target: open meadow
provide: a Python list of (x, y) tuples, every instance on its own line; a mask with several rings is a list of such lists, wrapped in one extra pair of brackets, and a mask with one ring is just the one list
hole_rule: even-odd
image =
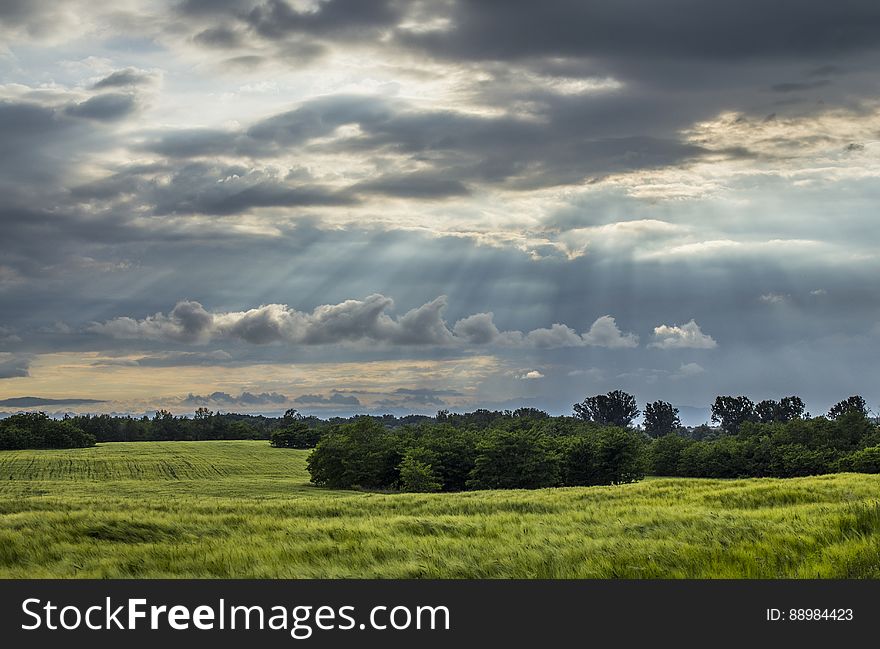
[(106, 443), (88, 449), (0, 452), (0, 578), (150, 578), (167, 577), (254, 578), (396, 577), (405, 578), (860, 578), (880, 577), (880, 475), (839, 474), (808, 478), (727, 480), (653, 478), (624, 486), (466, 492), (451, 494), (410, 494), (327, 491), (309, 485), (305, 462), (308, 452), (271, 448), (266, 441)]

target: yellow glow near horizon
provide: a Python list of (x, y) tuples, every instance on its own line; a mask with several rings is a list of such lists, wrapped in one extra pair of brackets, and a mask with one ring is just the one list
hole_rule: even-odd
[[(462, 393), (462, 398), (474, 393), (481, 381), (498, 369), (501, 364), (495, 356), (470, 356), (466, 358), (437, 360), (405, 359), (355, 362), (286, 364), (256, 363), (246, 365), (153, 367), (137, 365), (136, 361), (142, 354), (112, 357), (96, 352), (40, 354), (32, 363), (29, 376), (5, 380), (0, 386), (0, 399), (38, 395), (43, 398), (60, 399), (84, 398), (106, 400), (101, 410), (128, 410), (149, 409), (160, 406), (181, 412), (193, 409), (180, 403), (189, 393), (204, 395), (220, 390), (236, 396), (242, 392), (279, 392), (291, 398), (308, 393), (329, 394), (333, 389), (356, 394), (364, 405), (389, 397), (397, 387), (453, 389)], [(95, 406), (80, 408), (94, 412)], [(273, 403), (272, 408), (284, 407)]]

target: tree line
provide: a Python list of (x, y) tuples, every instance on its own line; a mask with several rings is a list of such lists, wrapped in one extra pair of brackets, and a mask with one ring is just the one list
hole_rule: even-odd
[(712, 426), (683, 427), (676, 407), (664, 400), (647, 403), (642, 414), (633, 396), (617, 389), (574, 404), (572, 416), (553, 416), (534, 408), (498, 411), (482, 409), (467, 413), (438, 412), (436, 416), (362, 416), (322, 420), (289, 410), (281, 417), (213, 413), (201, 407), (192, 417), (175, 416), (161, 409), (152, 418), (78, 415), (55, 421), (42, 413), (22, 413), (0, 421), (0, 449), (77, 447), (112, 441), (268, 439), (275, 448), (315, 449), (308, 460), (313, 482), (335, 488), (401, 489), (415, 491), (453, 491), (488, 488), (522, 488), (607, 484), (639, 480), (644, 474), (695, 477), (786, 477), (843, 471), (880, 472), (880, 430), (861, 395), (841, 400), (822, 416), (811, 416), (798, 396), (755, 402), (744, 396), (717, 396), (711, 408)]
[(654, 475), (723, 478), (750, 477), (791, 477), (843, 471), (880, 472), (880, 431), (861, 396), (853, 396), (834, 405), (825, 416), (811, 417), (797, 396), (754, 403), (746, 396), (718, 396), (711, 407), (711, 420), (716, 426), (682, 427), (677, 408), (664, 401), (646, 403), (642, 426), (633, 426), (641, 412), (633, 396), (620, 390), (590, 397), (573, 406), (573, 417), (552, 417), (541, 410), (490, 411), (456, 414), (441, 411), (434, 420), (392, 429), (369, 417), (315, 431), (293, 420), (288, 428), (273, 435), (273, 445), (300, 447), (316, 444), (307, 464), (314, 484), (334, 488), (399, 489), (407, 491), (457, 491), (473, 489), (528, 488), (614, 484), (639, 480), (647, 473)]
[(82, 430), (67, 420), (55, 420), (42, 413), (21, 413), (13, 415), (0, 421), (0, 450), (67, 448), (79, 448), (95, 446), (96, 441), (95, 436)]
[(798, 397), (787, 397), (778, 401), (766, 400), (756, 404), (746, 397), (718, 397), (712, 407), (712, 421), (719, 425), (711, 433), (697, 437), (679, 429), (657, 437), (649, 449), (650, 472), (657, 475), (723, 478), (750, 477), (793, 477), (847, 471), (880, 473), (880, 428), (870, 414), (863, 397), (855, 395), (837, 403), (824, 415), (811, 417)]
[(396, 489), (418, 492), (456, 491), (483, 489), (529, 489), (546, 487), (615, 484), (640, 480), (645, 472), (645, 438), (639, 431), (615, 426), (598, 426), (571, 418), (527, 417), (496, 419), (491, 427), (482, 429), (471, 426), (456, 427), (448, 423), (427, 423), (390, 429), (367, 417), (326, 430), (307, 461), (313, 484), (332, 488)]

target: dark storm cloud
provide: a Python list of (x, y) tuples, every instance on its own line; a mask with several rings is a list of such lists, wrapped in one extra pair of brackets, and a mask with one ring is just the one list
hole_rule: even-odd
[(64, 29), (66, 21), (63, 15), (63, 8), (58, 3), (51, 0), (4, 0), (0, 5), (0, 32), (7, 30), (23, 30), (29, 37), (38, 38), (52, 35)]
[(236, 142), (239, 137), (236, 133), (214, 129), (201, 128), (167, 132), (141, 145), (143, 149), (171, 158), (186, 158), (218, 155), (235, 151)]
[(216, 183), (205, 193), (192, 192), (192, 186), (180, 186), (181, 194), (176, 194), (172, 191), (162, 192), (156, 205), (157, 214), (190, 213), (225, 215), (238, 214), (253, 208), (270, 207), (338, 206), (355, 204), (356, 200), (350, 196), (333, 192), (317, 187), (289, 187), (273, 182), (262, 182), (240, 189), (235, 187), (228, 191), (224, 186), (217, 187)]
[(331, 35), (349, 37), (353, 35), (370, 36), (377, 30), (395, 26), (403, 14), (405, 3), (393, 0), (325, 0), (319, 3), (313, 11), (298, 11), (290, 4), (284, 0), (271, 0), (257, 5), (246, 15), (246, 22), (261, 36), (271, 39), (283, 38), (291, 34)]
[(214, 16), (218, 14), (227, 14), (234, 15), (242, 13), (247, 8), (253, 5), (252, 0), (184, 0), (176, 6), (176, 10), (184, 15), (196, 16), (202, 18)]
[[(692, 0), (588, 2), (577, 0), (548, 0), (538, 9), (528, 0), (458, 0), (440, 3), (406, 2), (390, 0), (325, 0), (304, 11), (285, 0), (226, 0), (219, 2), (188, 0), (176, 6), (181, 17), (232, 21), (251, 28), (256, 36), (273, 41), (304, 36), (326, 38), (374, 37), (383, 31), (394, 31), (398, 42), (450, 59), (491, 60), (519, 60), (527, 58), (647, 58), (739, 60), (837, 54), (878, 48), (876, 34), (880, 24), (880, 8), (870, 0), (843, 0), (832, 3), (813, 0), (792, 4), (757, 0), (718, 4)], [(445, 28), (413, 30), (409, 26), (428, 23), (433, 19), (448, 21)]]
[(0, 379), (5, 379), (23, 377), (29, 376), (29, 370), (32, 358), (28, 355), (0, 353)]
[(117, 93), (109, 93), (96, 96), (67, 108), (66, 113), (73, 116), (103, 121), (118, 120), (133, 112), (136, 108), (137, 103), (132, 95)]
[[(89, 133), (89, 129), (53, 108), (29, 102), (0, 101), (0, 170), (2, 174), (0, 185), (10, 180), (27, 180), (33, 182), (42, 182), (54, 177), (66, 167), (67, 160), (59, 153), (70, 147), (74, 146)], [(0, 205), (9, 201), (9, 195)]]
[(771, 88), (774, 92), (786, 93), (797, 92), (825, 87), (831, 84), (830, 80), (824, 79), (810, 82), (797, 82), (781, 83), (773, 85)]
[(450, 179), (445, 173), (412, 173), (381, 176), (374, 180), (355, 185), (352, 190), (357, 193), (371, 193), (408, 198), (420, 198), (429, 199), (468, 195), (470, 191), (462, 181)]
[[(666, 127), (683, 125), (687, 110), (657, 118), (658, 106), (672, 104), (672, 97), (650, 103), (629, 95), (585, 98), (557, 98), (545, 108), (545, 120), (509, 116), (485, 117), (444, 110), (421, 110), (407, 102), (364, 96), (336, 95), (306, 101), (299, 107), (255, 123), (244, 131), (188, 130), (163, 134), (141, 145), (147, 150), (177, 159), (224, 155), (268, 158), (300, 148), (313, 153), (347, 153), (353, 155), (392, 154), (430, 165), (430, 170), (413, 173), (389, 173), (359, 183), (350, 188), (353, 192), (415, 198), (436, 198), (468, 195), (470, 183), (502, 184), (515, 190), (582, 182), (585, 178), (641, 168), (654, 168), (697, 158), (706, 152), (700, 146), (661, 136)], [(158, 209), (180, 212), (190, 209), (205, 213), (234, 213), (252, 206), (326, 204), (350, 204), (350, 195), (300, 190), (288, 193), (281, 189), (264, 187), (228, 196), (222, 187), (206, 188), (194, 203), (184, 200)], [(328, 137), (341, 126), (357, 125), (359, 133), (351, 137), (340, 136), (328, 143), (313, 145), (314, 140)], [(182, 167), (176, 172), (185, 187), (193, 186), (192, 167)], [(635, 130), (644, 134), (627, 135)]]
[(301, 145), (313, 139), (330, 135), (340, 126), (354, 124), (370, 127), (379, 125), (392, 119), (394, 115), (394, 102), (378, 97), (339, 94), (308, 100), (296, 109), (279, 114), (258, 122), (249, 128), (246, 133), (248, 137), (267, 146), (282, 147)]
[(453, 58), (511, 60), (533, 57), (591, 57), (747, 60), (763, 57), (791, 57), (841, 53), (878, 48), (877, 32), (880, 27), (880, 6), (870, 0), (844, 0), (832, 3), (817, 1), (790, 3), (747, 0), (719, 4), (693, 0), (586, 2), (578, 0), (552, 0), (541, 4), (540, 11), (528, 0), (457, 0), (452, 5), (450, 30), (402, 35), (401, 40), (435, 54)]
[(22, 23), (39, 13), (41, 3), (36, 1), (28, 0), (8, 0), (0, 4), (0, 18), (11, 23)]
[(233, 48), (241, 45), (243, 41), (243, 37), (241, 33), (228, 27), (222, 26), (218, 26), (201, 31), (194, 36), (194, 41), (199, 44), (211, 47), (220, 48)]
[[(190, 214), (235, 215), (257, 208), (275, 207), (344, 206), (357, 204), (358, 199), (348, 192), (306, 183), (295, 184), (265, 172), (255, 171), (241, 165), (219, 165), (200, 162), (188, 162), (184, 164), (125, 168), (102, 180), (72, 188), (71, 195), (79, 202), (96, 202), (111, 205), (113, 201), (122, 201), (116, 207), (124, 206), (129, 209), (147, 206), (157, 215)], [(212, 147), (197, 142), (196, 149), (203, 152)], [(157, 174), (163, 179), (159, 182)]]
[[(219, 40), (228, 37), (230, 25), (250, 29), (247, 38), (293, 47), (307, 37), (327, 48), (343, 51), (355, 34), (388, 29), (396, 36), (374, 44), (390, 58), (402, 47), (489, 76), (470, 83), (473, 100), (502, 109), (501, 115), (479, 117), (448, 111), (420, 110), (377, 98), (331, 96), (305, 102), (298, 108), (253, 125), (243, 138), (224, 144), (226, 152), (264, 156), (332, 134), (338, 126), (358, 124), (363, 135), (330, 145), (350, 153), (394, 152), (415, 158), (426, 157), (448, 186), (400, 184), (392, 176), (364, 186), (387, 187), (389, 195), (437, 197), (459, 195), (470, 180), (524, 189), (575, 183), (611, 173), (683, 163), (704, 155), (703, 149), (683, 141), (679, 131), (722, 110), (774, 111), (761, 92), (790, 93), (823, 89), (830, 81), (814, 77), (836, 74), (856, 56), (868, 56), (854, 67), (868, 70), (879, 49), (880, 7), (866, 0), (846, 0), (841, 3), (803, 2), (793, 12), (785, 5), (754, 0), (717, 6), (694, 0), (598, 2), (550, 1), (536, 10), (533, 3), (465, 0), (447, 3), (327, 1), (305, 11), (279, 0), (268, 2), (183, 3), (182, 14), (221, 21)], [(616, 90), (565, 95), (552, 85), (559, 80), (595, 80), (609, 77), (621, 82)], [(175, 155), (199, 155), (231, 136), (219, 133), (215, 145), (199, 142), (167, 142), (159, 146)], [(874, 93), (872, 85), (856, 81), (838, 93), (851, 99)], [(525, 119), (512, 117), (520, 104), (532, 113)], [(443, 29), (423, 28), (434, 20), (449, 21)], [(743, 147), (726, 152), (732, 156), (753, 155)], [(799, 101), (792, 109), (819, 111)], [(279, 50), (277, 60), (287, 60), (289, 53)], [(528, 81), (531, 73), (546, 76)]]
[(462, 397), (462, 393), (456, 390), (445, 389), (411, 388), (396, 388), (388, 398), (377, 400), (373, 407), (379, 408), (400, 409), (398, 408), (433, 406), (440, 407), (448, 405), (443, 397)]
[(110, 88), (121, 88), (132, 87), (147, 84), (152, 82), (153, 78), (151, 74), (132, 68), (127, 68), (122, 70), (118, 70), (110, 74), (98, 81), (93, 85), (93, 89), (100, 90)]

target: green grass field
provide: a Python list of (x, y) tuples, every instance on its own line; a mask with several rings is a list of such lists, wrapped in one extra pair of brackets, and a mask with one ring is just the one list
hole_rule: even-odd
[(309, 486), (304, 452), (270, 448), (266, 442), (116, 443), (78, 450), (0, 452), (0, 577), (175, 577), (274, 578), (319, 577), (564, 578), (880, 577), (880, 476), (848, 474), (789, 480), (737, 480), (653, 479), (625, 486), (421, 495), (325, 491)]

